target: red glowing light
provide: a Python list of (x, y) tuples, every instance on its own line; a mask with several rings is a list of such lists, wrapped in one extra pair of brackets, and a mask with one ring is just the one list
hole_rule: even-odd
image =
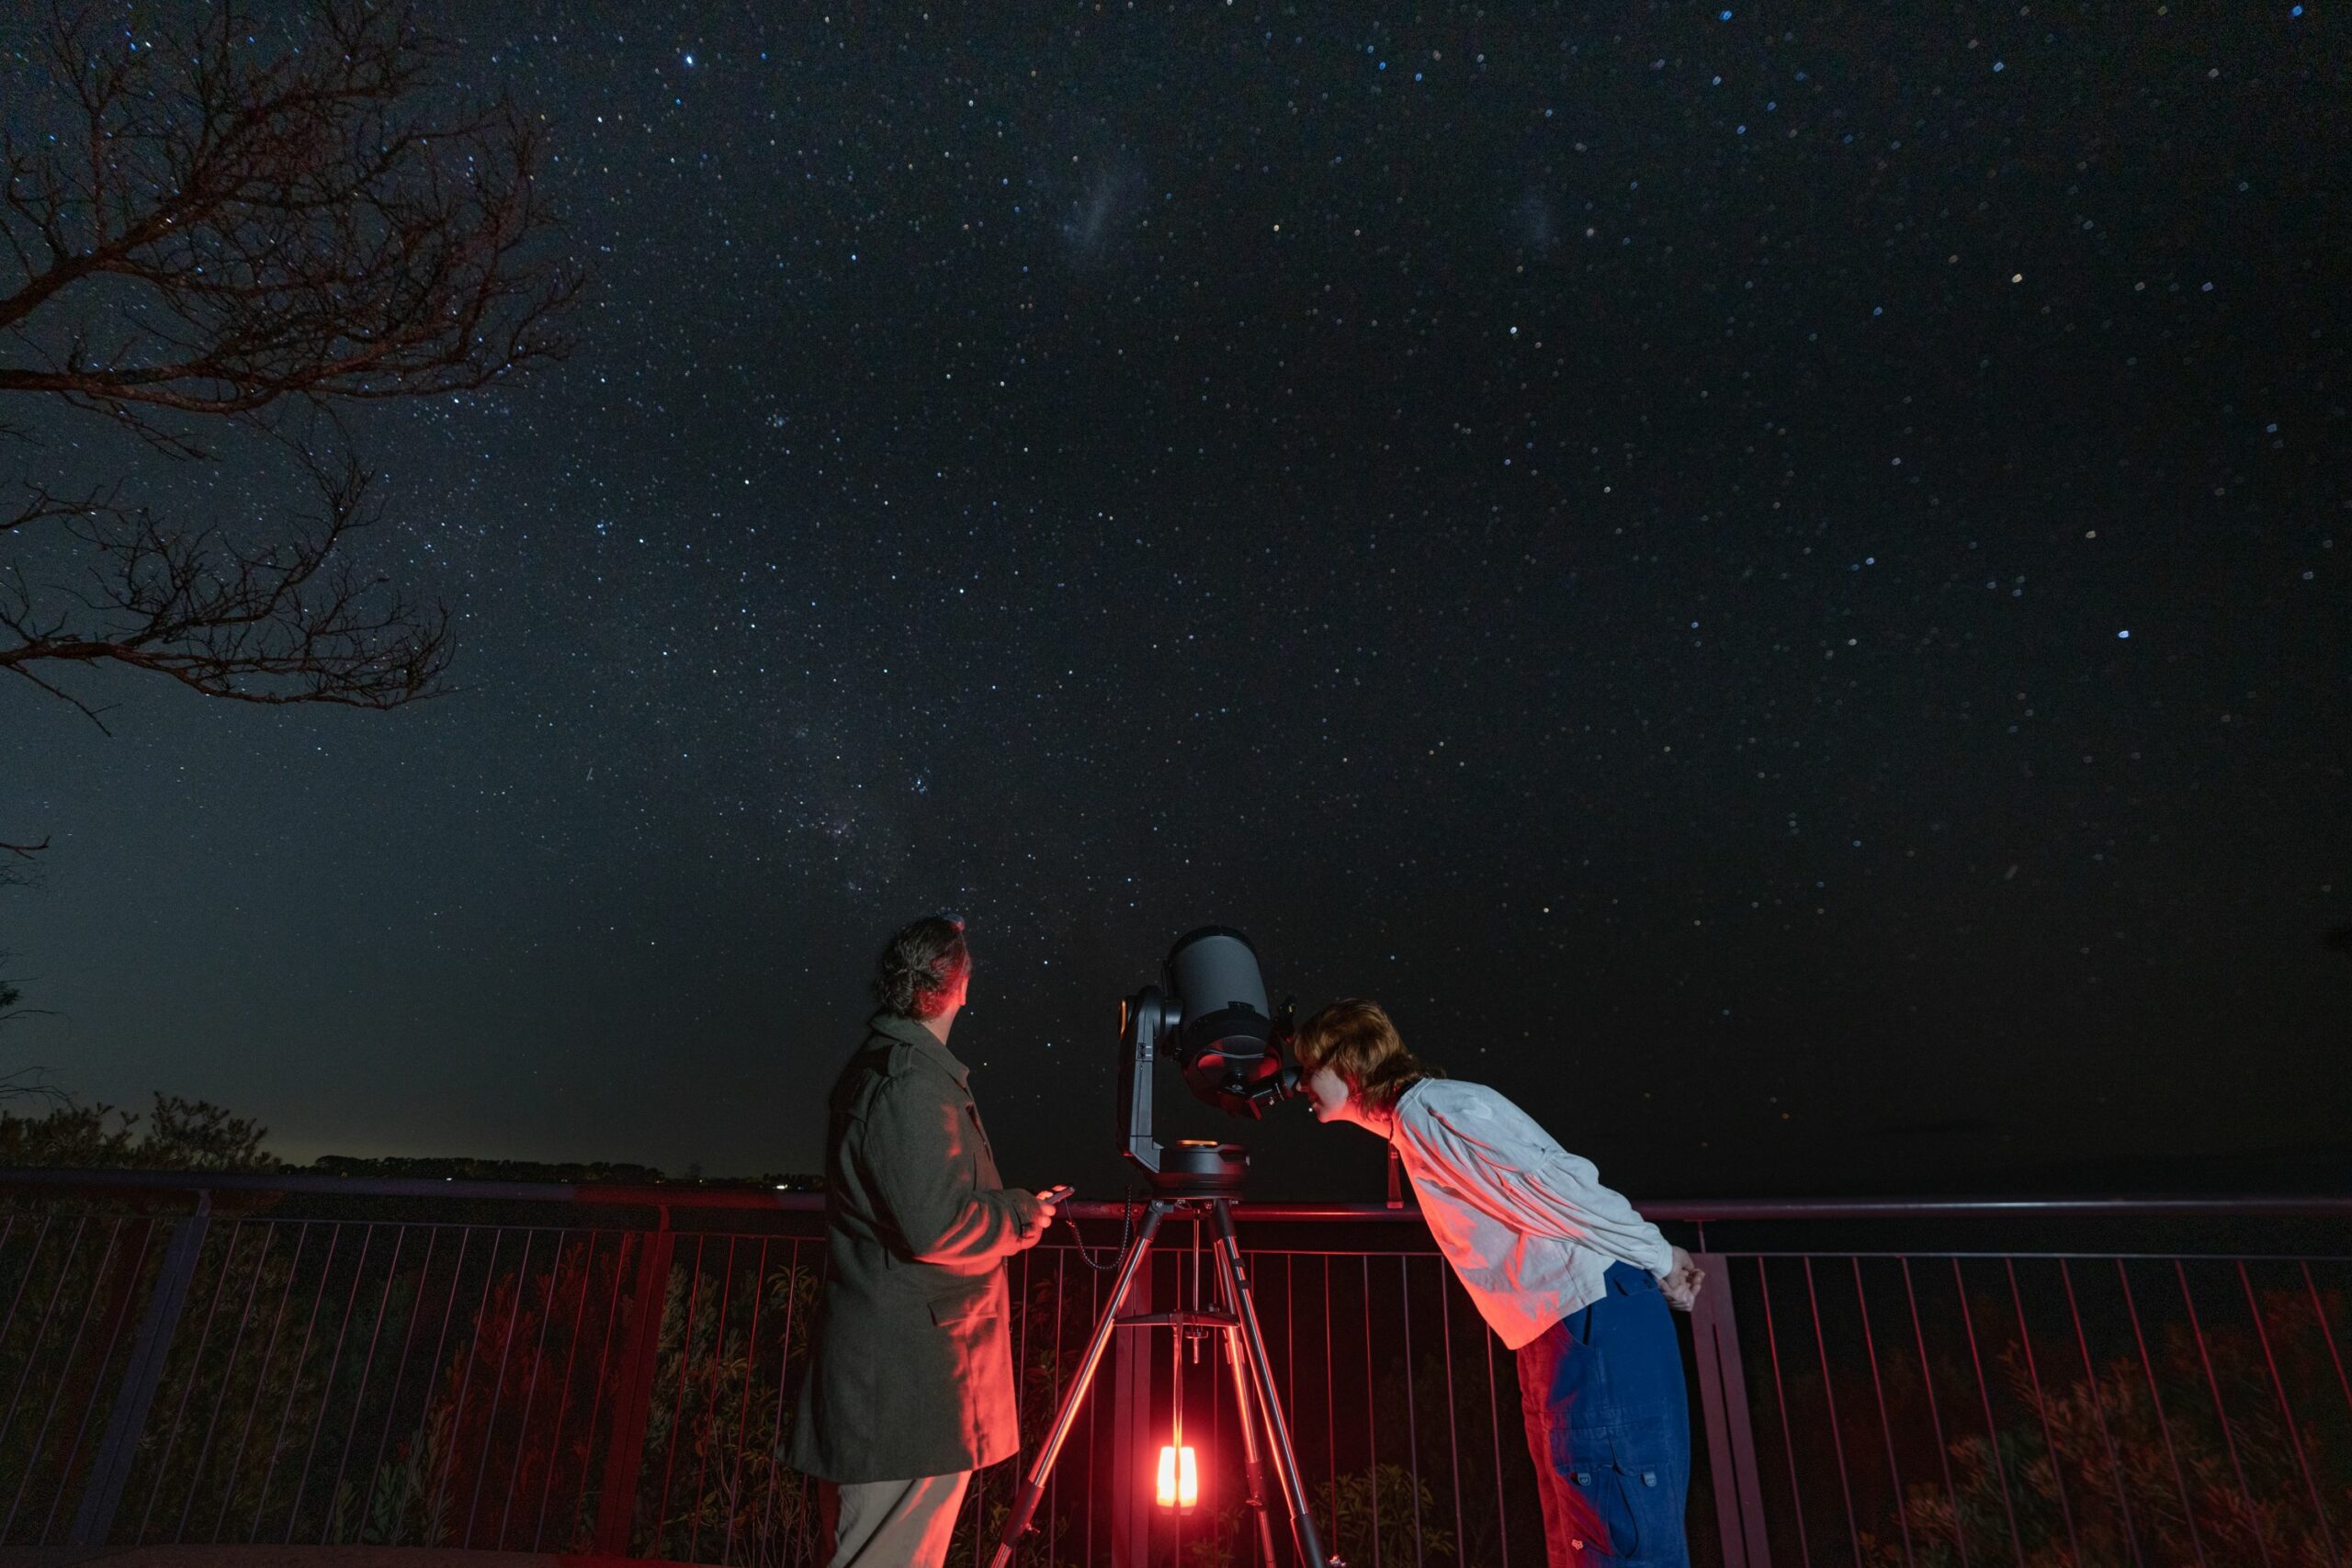
[(1157, 1502), (1159, 1506), (1188, 1510), (1195, 1506), (1198, 1499), (1198, 1483), (1195, 1452), (1192, 1445), (1162, 1446), (1159, 1450), (1157, 1476)]

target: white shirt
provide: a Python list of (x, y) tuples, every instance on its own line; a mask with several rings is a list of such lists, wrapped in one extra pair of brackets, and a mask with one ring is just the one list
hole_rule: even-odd
[(1483, 1086), (1446, 1079), (1424, 1079), (1408, 1088), (1396, 1105), (1393, 1140), (1434, 1237), (1484, 1317), (1509, 1348), (1518, 1349), (1562, 1318), (1603, 1297), (1609, 1264), (1623, 1260), (1663, 1278), (1672, 1268), (1671, 1245), (1617, 1192), (1599, 1183), (1593, 1163), (1566, 1152), (1535, 1122), (1502, 1095)]

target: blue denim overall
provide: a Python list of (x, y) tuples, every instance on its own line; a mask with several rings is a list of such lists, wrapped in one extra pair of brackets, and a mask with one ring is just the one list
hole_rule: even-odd
[(1668, 1307), (1652, 1274), (1619, 1261), (1605, 1273), (1606, 1295), (1559, 1321), (1517, 1352), (1526, 1434), (1539, 1480), (1550, 1568), (1689, 1568), (1683, 1514), (1690, 1476), (1689, 1412), (1680, 1354)]

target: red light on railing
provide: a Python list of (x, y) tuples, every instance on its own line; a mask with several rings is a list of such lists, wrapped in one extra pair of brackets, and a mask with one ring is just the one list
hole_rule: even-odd
[(1159, 1507), (1191, 1510), (1198, 1501), (1198, 1480), (1194, 1449), (1191, 1445), (1164, 1446), (1159, 1450), (1157, 1475), (1157, 1503)]

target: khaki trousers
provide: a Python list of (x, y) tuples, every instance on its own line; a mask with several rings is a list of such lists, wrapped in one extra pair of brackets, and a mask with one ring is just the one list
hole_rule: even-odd
[(823, 1489), (833, 1528), (834, 1548), (827, 1568), (942, 1568), (971, 1472), (899, 1481), (829, 1484)]

